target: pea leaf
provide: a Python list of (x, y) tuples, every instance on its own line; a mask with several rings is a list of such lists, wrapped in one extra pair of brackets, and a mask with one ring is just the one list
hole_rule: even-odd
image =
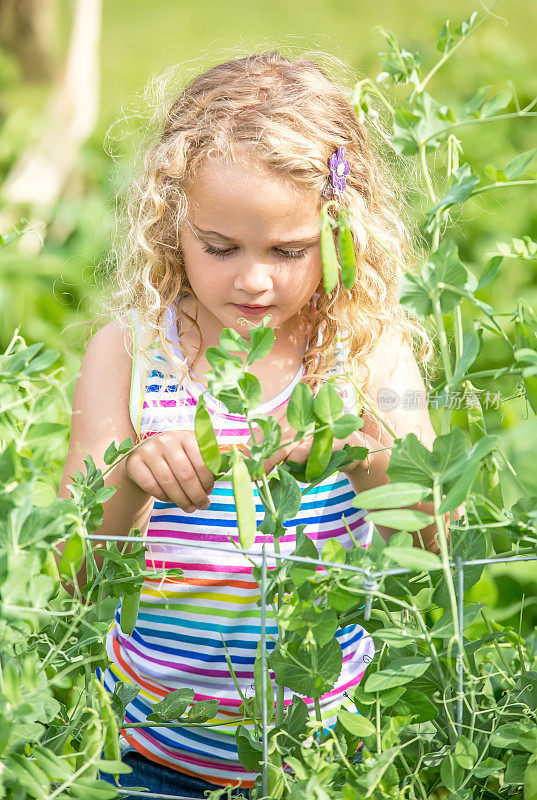
[(313, 408), (314, 398), (311, 388), (306, 383), (298, 382), (293, 389), (287, 407), (287, 419), (289, 423), (295, 430), (300, 431), (305, 430), (315, 423), (315, 416)]
[(146, 719), (154, 721), (173, 721), (179, 719), (183, 714), (189, 705), (193, 702), (194, 696), (194, 691), (190, 688), (185, 687), (169, 692), (163, 700), (153, 705), (152, 713)]
[(261, 742), (254, 738), (251, 732), (246, 729), (243, 725), (238, 725), (235, 732), (235, 739), (237, 746), (239, 760), (244, 768), (251, 771), (257, 771), (260, 769), (263, 747)]
[(460, 785), (464, 776), (464, 770), (456, 761), (452, 753), (448, 753), (446, 757), (443, 760), (440, 769), (440, 775), (445, 787), (452, 791), (456, 791)]
[(534, 148), (515, 157), (503, 170), (505, 177), (509, 180), (513, 180), (525, 172), (527, 168), (534, 159), (537, 152), (537, 148)]
[(430, 665), (432, 659), (425, 657), (410, 657), (397, 659), (393, 661), (380, 671), (372, 673), (368, 676), (364, 687), (365, 691), (370, 692), (380, 691), (404, 684), (408, 683), (421, 676), (426, 672)]
[(332, 423), (332, 432), (335, 439), (344, 439), (351, 435), (354, 431), (359, 430), (363, 427), (364, 423), (363, 419), (358, 416), (350, 414), (344, 414)]
[(401, 566), (408, 569), (415, 570), (436, 570), (442, 568), (442, 563), (439, 556), (429, 551), (418, 548), (407, 549), (403, 548), (392, 547), (388, 545), (382, 552)]
[(317, 649), (317, 668), (314, 672), (312, 665), (312, 652), (296, 640), (278, 644), (269, 657), (270, 668), (274, 671), (276, 682), (284, 685), (298, 694), (313, 698), (317, 698), (331, 690), (340, 674), (342, 665), (342, 650), (337, 639), (333, 639), (324, 646)]
[(358, 713), (352, 713), (342, 707), (338, 714), (338, 719), (345, 729), (355, 736), (366, 737), (374, 734), (376, 729), (374, 725), (370, 720)]
[(365, 515), (365, 521), (372, 521), (375, 525), (379, 525), (393, 528), (403, 531), (416, 531), (428, 526), (434, 522), (434, 518), (429, 515), (419, 511), (410, 509), (400, 509), (396, 510), (375, 511)]
[(270, 328), (262, 326), (250, 329), (250, 349), (246, 361), (246, 365), (250, 365), (256, 361), (263, 359), (271, 350), (275, 339), (274, 331)]
[(316, 416), (322, 423), (331, 424), (340, 416), (343, 409), (343, 401), (331, 382), (327, 382), (322, 385), (314, 399), (313, 404), (313, 409)]
[(213, 718), (217, 712), (219, 704), (218, 699), (210, 699), (206, 700), (203, 700), (193, 704), (188, 713), (187, 717), (188, 721), (203, 722), (207, 721)]
[[(431, 636), (437, 636), (445, 638), (454, 636), (454, 627), (451, 609), (447, 609), (442, 616), (433, 626), (430, 631)], [(484, 605), (479, 603), (467, 604), (463, 609), (463, 630), (470, 625)]]
[(478, 758), (478, 748), (467, 736), (460, 734), (456, 743), (453, 755), (455, 760), (459, 766), (466, 770), (472, 769)]
[(229, 328), (224, 328), (220, 335), (220, 347), (231, 352), (240, 351), (248, 351), (250, 346), (248, 342), (233, 329)]
[(431, 493), (432, 490), (417, 483), (400, 481), (402, 482), (390, 483), (360, 492), (353, 498), (352, 505), (358, 508), (375, 509), (398, 508), (414, 504), (427, 498)]

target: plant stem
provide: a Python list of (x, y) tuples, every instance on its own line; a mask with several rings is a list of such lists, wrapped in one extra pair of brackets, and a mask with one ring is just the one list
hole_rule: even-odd
[[(321, 727), (320, 731), (318, 732), (319, 742), (322, 742), (324, 738), (324, 728), (321, 711), (319, 698), (314, 698), (314, 702), (315, 712), (316, 718)], [(317, 657), (317, 645), (313, 644), (311, 651), (311, 657), (312, 671), (314, 674), (317, 673), (318, 668)]]

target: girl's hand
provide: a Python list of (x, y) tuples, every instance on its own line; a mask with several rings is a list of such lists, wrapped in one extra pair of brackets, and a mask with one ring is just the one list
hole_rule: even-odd
[[(290, 442), (296, 436), (296, 430), (289, 425), (285, 410), (277, 416), (277, 421), (281, 428), (281, 443), (291, 442), (290, 443), (278, 449), (274, 455), (264, 461), (264, 474), (269, 474), (275, 466), (287, 460), (302, 464), (307, 462), (309, 457), (313, 440), (313, 431), (307, 434), (302, 441)], [(354, 432), (345, 439), (333, 439), (333, 451), (342, 450), (345, 445), (364, 447), (370, 450), (384, 449), (385, 445), (381, 444), (378, 440), (359, 430)], [(250, 448), (255, 444), (260, 444), (263, 438), (263, 434), (261, 428), (256, 428), (254, 432), (254, 442), (251, 438), (246, 445), (247, 455), (251, 457)], [(339, 471), (347, 473), (352, 472), (362, 464), (367, 465), (367, 458), (363, 461), (356, 461)]]
[(161, 501), (174, 503), (187, 513), (191, 513), (197, 509), (208, 509), (210, 502), (208, 495), (213, 492), (215, 477), (204, 463), (194, 431), (187, 430), (170, 430), (149, 437), (125, 459), (127, 475), (132, 482), (145, 492)]

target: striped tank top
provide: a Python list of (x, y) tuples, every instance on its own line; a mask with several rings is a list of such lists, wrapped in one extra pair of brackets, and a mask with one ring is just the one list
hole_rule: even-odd
[[(252, 563), (234, 548), (239, 541), (231, 480), (217, 480), (210, 498), (210, 507), (187, 515), (175, 504), (155, 500), (145, 539), (147, 568), (156, 574), (144, 581), (137, 624), (131, 636), (121, 633), (119, 605), (105, 641), (111, 666), (104, 672), (104, 686), (112, 693), (117, 680), (139, 684), (140, 692), (127, 707), (125, 722), (144, 722), (155, 704), (173, 690), (188, 686), (194, 690), (194, 701), (218, 698), (218, 711), (207, 727), (138, 727), (124, 729), (123, 736), (132, 747), (152, 761), (218, 785), (253, 786), (255, 775), (240, 764), (234, 734), (241, 701), (226, 662), (226, 647), (242, 692), (251, 697), (256, 647), (261, 635), (260, 587), (252, 576)], [(164, 375), (157, 369), (144, 367), (134, 351), (129, 415), (140, 440), (168, 429), (193, 429), (197, 399), (203, 391), (219, 445), (246, 444), (251, 436), (244, 416), (231, 413), (188, 372), (180, 386), (178, 380), (165, 387), (166, 400), (154, 401)], [(353, 543), (342, 519), (343, 513), (356, 542), (368, 548), (373, 524), (364, 521), (366, 510), (351, 506), (355, 494), (345, 473), (335, 473), (306, 494), (296, 517), (285, 523), (286, 533), (279, 538), (282, 554), (293, 553), (297, 526), (302, 525), (320, 553), (327, 539), (335, 539), (347, 548)], [(373, 639), (359, 624), (337, 630), (336, 637), (343, 651), (343, 668), (333, 690), (320, 698), (323, 721), (327, 727), (335, 725), (337, 710), (345, 703), (344, 692), (353, 693), (374, 653)], [(255, 413), (271, 414), (287, 402), (292, 391), (305, 372), (302, 364), (290, 384), (277, 396), (259, 406)], [(177, 336), (174, 309), (169, 306), (164, 328), (176, 354), (184, 360)], [(267, 651), (272, 651), (277, 631), (272, 608), (267, 608)], [(250, 552), (260, 552), (263, 544), (273, 553), (273, 537), (258, 534)], [(342, 392), (346, 413), (355, 413), (356, 402), (352, 390)], [(254, 483), (257, 523), (263, 521), (264, 509)], [(184, 577), (163, 578), (163, 568), (182, 568)], [(140, 322), (133, 310), (131, 324), (134, 338)], [(214, 543), (220, 550), (196, 547), (198, 542)], [(164, 358), (159, 348), (154, 347), (156, 363)], [(285, 689), (285, 704), (290, 705), (293, 693)], [(166, 540), (165, 544), (150, 541), (155, 537)], [(268, 558), (268, 568), (276, 566), (273, 558)], [(312, 710), (313, 699), (303, 698)]]

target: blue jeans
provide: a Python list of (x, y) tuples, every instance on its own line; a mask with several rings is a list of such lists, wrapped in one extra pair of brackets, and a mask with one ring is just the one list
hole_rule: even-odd
[[(119, 775), (119, 782), (122, 787), (144, 787), (148, 788), (147, 797), (152, 798), (151, 792), (176, 796), (183, 796), (205, 800), (205, 791), (214, 790), (221, 787), (203, 780), (182, 773), (147, 759), (130, 746), (122, 751), (122, 761), (132, 768), (132, 773)], [(232, 798), (249, 797), (249, 789), (241, 789), (233, 792)], [(117, 786), (112, 775), (107, 773), (99, 773), (102, 779)], [(137, 796), (128, 796), (122, 800), (143, 800)]]

